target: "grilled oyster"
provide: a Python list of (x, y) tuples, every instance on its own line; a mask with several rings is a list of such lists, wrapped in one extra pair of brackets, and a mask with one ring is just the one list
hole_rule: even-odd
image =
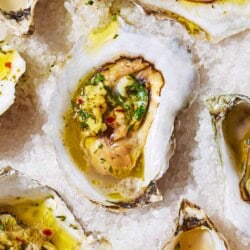
[(47, 131), (53, 137), (59, 161), (78, 189), (83, 191), (90, 200), (113, 209), (131, 208), (136, 206), (158, 201), (162, 199), (155, 182), (161, 177), (168, 167), (168, 163), (173, 151), (172, 135), (175, 118), (182, 108), (186, 107), (193, 97), (196, 77), (196, 70), (191, 57), (176, 41), (163, 40), (162, 38), (145, 34), (133, 33), (125, 27), (120, 33), (107, 42), (103, 46), (97, 53), (85, 48), (81, 39), (73, 50), (68, 61), (57, 79), (57, 88), (51, 102), (51, 109)]
[(163, 250), (184, 250), (188, 249), (197, 250), (229, 250), (229, 247), (227, 241), (221, 233), (219, 233), (212, 222), (201, 208), (184, 199), (181, 204), (179, 212), (179, 215), (177, 227), (174, 237), (164, 246)]
[(4, 113), (13, 103), (15, 98), (15, 86), (19, 79), (25, 71), (26, 67), (25, 61), (22, 58), (17, 51), (11, 48), (7, 45), (0, 45), (0, 115)]
[(108, 242), (104, 240), (96, 241), (91, 235), (87, 237), (81, 226), (76, 220), (64, 202), (54, 190), (46, 186), (42, 186), (35, 181), (27, 178), (20, 173), (9, 167), (0, 170), (0, 249), (34, 249), (61, 250), (91, 249), (95, 249), (94, 247), (98, 246), (98, 249), (110, 249)]
[(33, 33), (34, 25), (33, 18), (34, 14), (34, 10), (38, 0), (9, 0), (7, 1), (0, 1), (0, 21), (2, 21), (8, 25), (14, 32), (17, 35), (25, 34), (29, 34)]
[(223, 95), (208, 99), (206, 103), (209, 109), (212, 119), (221, 162), (223, 166), (225, 178), (225, 214), (232, 222), (246, 234), (250, 235), (250, 231), (246, 222), (250, 215), (249, 205), (250, 201), (250, 185), (249, 187), (250, 179), (250, 98), (242, 95)]
[(155, 15), (158, 19), (169, 19), (177, 21), (185, 27), (191, 35), (193, 35), (199, 38), (204, 38), (209, 40), (214, 43), (216, 43), (228, 37), (250, 28), (250, 20), (249, 16), (250, 10), (250, 2), (247, 0), (234, 1), (230, 0), (182, 0), (178, 1), (174, 0), (158, 0), (154, 1), (150, 0), (134, 0), (134, 2), (142, 7), (146, 13)]

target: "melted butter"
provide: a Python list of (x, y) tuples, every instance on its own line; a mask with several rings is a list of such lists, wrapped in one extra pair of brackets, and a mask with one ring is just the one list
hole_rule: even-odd
[[(86, 159), (85, 153), (80, 147), (82, 135), (81, 137), (82, 132), (78, 122), (73, 118), (71, 106), (63, 115), (65, 123), (64, 130), (62, 134), (62, 138), (65, 146), (71, 158), (77, 167), (86, 174), (87, 177), (94, 186), (102, 193), (108, 196), (115, 201), (125, 200), (129, 200), (129, 197), (126, 197), (120, 188), (118, 187), (120, 180), (111, 176), (106, 175), (102, 175), (97, 172), (94, 167), (91, 167), (88, 163)], [(144, 178), (144, 160), (142, 155), (136, 165), (131, 171), (121, 178), (130, 177), (136, 177), (142, 179)], [(79, 96), (81, 89), (88, 80), (93, 76), (94, 72), (92, 72), (78, 82), (79, 84), (73, 94), (71, 99), (75, 100), (77, 96)]]
[(192, 230), (191, 230), (180, 234), (173, 250), (214, 250), (215, 246), (214, 241), (210, 234), (211, 234), (209, 230), (207, 229), (197, 228)]
[(4, 52), (0, 51), (0, 80), (3, 80), (8, 77), (8, 76), (10, 72), (12, 64), (11, 66), (11, 64), (13, 60), (13, 52)]
[(67, 232), (63, 228), (59, 226), (55, 217), (52, 210), (45, 205), (45, 201), (24, 201), (19, 203), (12, 206), (10, 205), (4, 206), (0, 206), (0, 211), (6, 212), (7, 211), (15, 215), (19, 221), (23, 222), (24, 224), (40, 230), (48, 229), (52, 230), (53, 234), (51, 240), (58, 250), (76, 250), (79, 243)]
[(160, 18), (164, 18), (166, 17), (177, 21), (183, 26), (184, 26), (189, 33), (191, 35), (201, 37), (205, 36), (208, 40), (209, 38), (209, 34), (197, 24), (189, 20), (184, 17), (170, 11), (161, 9), (159, 13), (154, 13)]
[(121, 193), (112, 193), (108, 194), (108, 196), (109, 197), (114, 200), (124, 200), (124, 198)]
[(119, 31), (119, 23), (116, 17), (113, 17), (107, 24), (102, 27), (99, 27), (92, 30), (89, 36), (91, 41), (91, 45), (87, 47), (88, 51), (91, 52), (96, 52), (101, 49), (102, 46), (109, 41), (116, 38), (117, 35), (118, 37)]
[(247, 150), (248, 152), (248, 139), (250, 139), (250, 105), (242, 103), (233, 108), (227, 113), (226, 117), (223, 122), (223, 131), (226, 141), (230, 148), (234, 157), (235, 163), (239, 176), (241, 176), (243, 168), (246, 163), (248, 155)]

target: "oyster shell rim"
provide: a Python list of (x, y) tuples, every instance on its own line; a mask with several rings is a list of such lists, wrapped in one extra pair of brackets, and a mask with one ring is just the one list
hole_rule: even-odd
[[(214, 96), (210, 97), (205, 100), (205, 104), (210, 112), (211, 122), (214, 134), (214, 139), (216, 143), (216, 146), (220, 161), (220, 166), (223, 170), (224, 182), (224, 209), (225, 217), (243, 234), (249, 237), (250, 233), (249, 228), (245, 226), (243, 228), (242, 225), (249, 213), (249, 204), (242, 199), (240, 189), (240, 182), (241, 178), (231, 166), (227, 166), (227, 160), (230, 164), (230, 157), (224, 154), (228, 155), (227, 149), (228, 150), (227, 146), (224, 146), (225, 141), (223, 133), (221, 126), (227, 111), (236, 105), (243, 102), (248, 102), (250, 105), (250, 97), (245, 95), (239, 94), (227, 94), (223, 95)], [(237, 209), (241, 209), (241, 213), (236, 213), (235, 215), (234, 209), (230, 209), (229, 203), (228, 199), (230, 198), (230, 203), (232, 203), (232, 200)], [(232, 173), (228, 173), (224, 172), (229, 169), (232, 169)], [(232, 184), (233, 188), (230, 188)], [(231, 182), (228, 184), (226, 183)]]
[(108, 239), (107, 240), (104, 236), (99, 237), (99, 232), (95, 231), (86, 231), (80, 219), (73, 213), (73, 209), (71, 205), (64, 199), (58, 191), (51, 187), (47, 185), (43, 185), (37, 180), (28, 176), (27, 176), (22, 172), (10, 166), (1, 167), (0, 168), (0, 183), (4, 177), (15, 176), (18, 178), (24, 178), (32, 184), (32, 186), (28, 188), (31, 190), (38, 188), (51, 193), (57, 196), (60, 201), (65, 207), (71, 215), (75, 222), (80, 226), (80, 230), (82, 237), (81, 241), (81, 245), (79, 246), (79, 250), (86, 247), (90, 247), (91, 245), (96, 243), (103, 244), (103, 246), (107, 246), (106, 250), (112, 250), (112, 246)]
[[(217, 35), (213, 35), (206, 31), (206, 28), (202, 27), (202, 25), (197, 24), (197, 22), (185, 17), (182, 15), (170, 10), (164, 9), (164, 7), (159, 6), (155, 6), (151, 4), (147, 3), (143, 3), (143, 0), (132, 0), (136, 6), (140, 8), (146, 15), (153, 15), (156, 19), (161, 20), (169, 20), (173, 22), (179, 23), (182, 27), (184, 27), (190, 36), (200, 40), (205, 40), (211, 43), (212, 44), (217, 44), (229, 38), (246, 31), (250, 29), (250, 25), (247, 26), (249, 27), (237, 28), (239, 29), (235, 28), (230, 32), (226, 33), (225, 32), (221, 32)], [(201, 3), (196, 1), (190, 2), (194, 4), (196, 3), (199, 4), (210, 5), (217, 4), (213, 2), (211, 2)], [(182, 20), (177, 20), (178, 16)], [(191, 24), (192, 28), (189, 27), (189, 24)]]
[[(190, 202), (188, 199), (184, 198), (181, 202), (179, 206), (179, 210), (177, 220), (176, 229), (172, 238), (165, 243), (162, 249), (162, 250), (166, 250), (166, 247), (180, 234), (194, 229), (198, 227), (205, 227), (209, 229), (207, 230), (215, 231), (219, 239), (223, 241), (226, 250), (230, 250), (229, 244), (227, 240), (224, 236), (217, 228), (213, 222), (203, 209), (199, 206), (194, 203)], [(186, 211), (186, 209), (189, 209), (196, 210), (197, 214), (201, 213), (200, 214), (201, 218), (197, 218), (196, 215), (192, 215), (190, 211)]]
[[(10, 26), (15, 31), (19, 29), (19, 25), (23, 20), (27, 19), (28, 22), (27, 27), (24, 31), (18, 32), (20, 31), (16, 32), (21, 35), (32, 35), (35, 29), (34, 17), (36, 5), (38, 4), (39, 0), (32, 0), (32, 2), (30, 6), (26, 8), (15, 11), (10, 10), (8, 11), (4, 10), (0, 8), (0, 14), (6, 21), (9, 27)], [(11, 20), (15, 22), (15, 24), (11, 24), (10, 25), (9, 20)], [(17, 26), (17, 27), (14, 26), (18, 25)]]
[[(197, 63), (194, 58), (191, 54), (188, 46), (184, 46), (179, 40), (175, 40), (167, 39), (159, 35), (159, 40), (163, 45), (167, 41), (168, 44), (171, 45), (171, 41), (175, 44), (176, 48), (175, 47), (171, 50), (168, 49), (167, 55), (173, 53), (177, 47), (182, 49), (180, 51), (182, 60), (177, 58), (178, 63), (182, 62), (187, 63), (189, 72), (187, 76), (190, 85), (189, 89), (190, 89), (189, 95), (185, 97), (182, 102), (181, 108), (175, 113), (175, 117), (171, 126), (171, 133), (169, 134), (168, 149), (165, 155), (169, 159), (172, 157), (175, 146), (174, 145), (174, 135), (173, 133), (176, 121), (178, 119), (179, 115), (183, 113), (188, 107), (192, 105), (198, 94), (197, 89), (200, 84), (200, 72), (198, 69)], [(118, 212), (120, 210), (121, 212), (125, 211), (129, 208), (132, 208), (141, 206), (148, 204), (149, 198), (145, 203), (145, 193), (139, 197), (139, 199), (132, 200), (132, 202), (121, 203), (107, 200), (96, 201), (96, 196), (91, 197), (92, 195), (87, 190), (88, 195), (84, 192), (78, 187), (77, 189), (86, 197), (92, 202), (108, 209), (112, 211)], [(88, 65), (86, 69), (82, 74), (82, 78), (88, 72), (92, 72), (91, 68), (97, 69), (101, 66), (105, 64), (113, 61), (121, 56), (130, 56), (134, 57), (142, 56), (146, 60), (153, 64), (157, 69), (159, 68), (162, 73), (161, 67), (157, 66), (151, 56), (145, 55), (140, 49), (136, 51), (127, 48), (122, 52), (112, 51), (111, 55), (104, 60), (100, 61), (96, 64), (92, 68)], [(48, 122), (45, 126), (44, 130), (52, 139), (55, 150), (57, 153), (57, 158), (60, 165), (64, 165), (70, 161), (66, 159), (66, 163), (62, 163), (58, 154), (58, 147), (61, 151), (64, 147), (60, 145), (56, 145), (58, 140), (52, 131), (53, 129), (50, 125), (55, 122), (49, 120), (53, 120), (50, 116)], [(137, 30), (132, 27), (127, 25), (123, 22), (123, 30), (129, 37), (133, 36), (148, 37), (152, 38), (149, 33), (145, 32), (137, 32)], [(161, 178), (165, 171), (168, 167), (168, 163), (166, 165), (153, 180), (157, 180)], [(73, 185), (72, 179), (69, 175), (67, 170), (64, 174), (68, 181)], [(74, 53), (76, 47), (75, 45), (69, 54), (68, 59), (72, 59), (72, 53)], [(70, 60), (65, 60), (61, 66), (64, 67), (67, 65)], [(54, 75), (58, 82), (58, 71), (56, 70)], [(51, 99), (55, 98), (58, 95), (55, 95), (56, 90)], [(82, 37), (78, 41), (78, 47), (82, 40)], [(118, 38), (114, 40), (116, 41), (121, 38), (121, 33)], [(143, 202), (135, 204), (133, 204), (139, 200)], [(86, 51), (81, 44), (81, 50)], [(71, 87), (66, 90), (72, 92)], [(155, 181), (153, 181), (154, 186), (156, 187)], [(55, 126), (59, 126), (57, 121)], [(91, 56), (91, 53), (86, 55)], [(60, 111), (61, 114), (65, 112)], [(190, 79), (190, 74), (192, 76)], [(64, 96), (69, 94), (64, 94)], [(192, 81), (189, 80), (192, 78)], [(75, 74), (73, 77), (75, 78)]]

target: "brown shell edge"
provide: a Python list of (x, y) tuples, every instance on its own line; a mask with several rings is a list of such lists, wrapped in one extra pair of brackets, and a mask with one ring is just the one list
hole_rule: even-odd
[[(208, 229), (216, 231), (216, 232), (221, 240), (223, 240), (225, 246), (227, 250), (230, 250), (229, 245), (226, 239), (218, 230), (212, 221), (200, 207), (186, 199), (183, 199), (180, 205), (179, 214), (179, 218), (176, 230), (174, 235), (176, 236), (178, 234), (182, 231), (184, 232), (187, 231), (194, 229), (194, 228), (203, 226), (208, 228)], [(195, 217), (190, 217), (187, 213), (185, 216), (185, 212), (184, 212), (187, 207), (194, 209), (198, 211), (203, 211), (204, 213), (204, 218), (202, 219), (198, 219)], [(183, 221), (181, 221), (181, 215), (183, 215)]]
[[(34, 11), (36, 6), (38, 2), (38, 0), (36, 0), (31, 6), (25, 9), (23, 9), (16, 11), (5, 11), (1, 9), (0, 10), (0, 11), (4, 17), (8, 20), (15, 20), (17, 24), (18, 23), (25, 19), (29, 18), (29, 17), (34, 15)], [(34, 19), (33, 21), (32, 19), (29, 25), (28, 30), (22, 35), (32, 35), (34, 31), (35, 27), (34, 23)]]

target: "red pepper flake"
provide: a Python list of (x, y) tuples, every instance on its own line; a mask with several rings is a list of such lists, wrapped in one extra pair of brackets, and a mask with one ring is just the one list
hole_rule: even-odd
[(5, 68), (6, 66), (7, 68), (11, 69), (12, 65), (12, 63), (10, 62), (6, 62), (5, 64)]
[(115, 119), (114, 117), (109, 117), (105, 120), (109, 123), (113, 123)]
[(49, 229), (45, 229), (42, 231), (44, 235), (48, 237), (52, 236), (53, 232)]
[(26, 242), (22, 239), (18, 237), (16, 237), (16, 240), (19, 242), (23, 243)]
[(83, 104), (83, 100), (79, 98), (77, 101), (77, 102), (79, 105)]
[(124, 109), (116, 109), (117, 112), (125, 112)]

